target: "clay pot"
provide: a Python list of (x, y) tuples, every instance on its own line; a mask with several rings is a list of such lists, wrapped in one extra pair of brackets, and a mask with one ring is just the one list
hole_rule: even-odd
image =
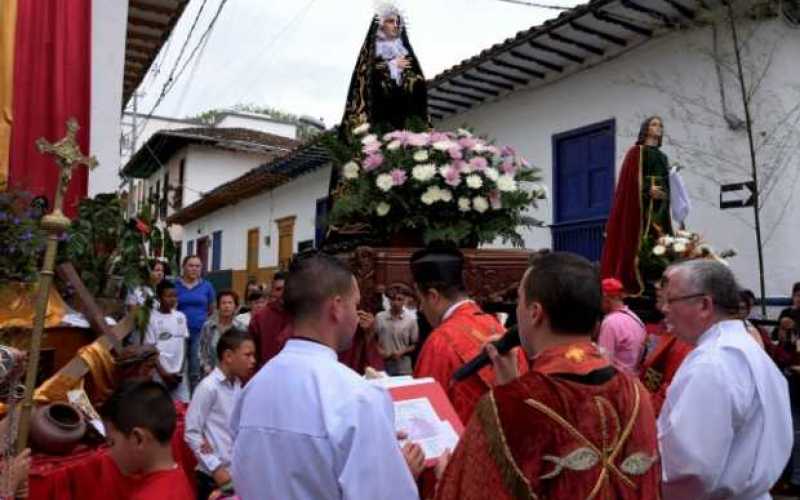
[(33, 412), (31, 420), (30, 438), (36, 449), (47, 454), (61, 455), (68, 454), (85, 434), (86, 424), (79, 410), (69, 403), (56, 402), (37, 407)]

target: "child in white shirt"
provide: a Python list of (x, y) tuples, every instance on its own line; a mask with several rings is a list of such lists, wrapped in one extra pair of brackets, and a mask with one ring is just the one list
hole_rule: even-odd
[(159, 352), (159, 362), (157, 366), (157, 378), (165, 384), (174, 400), (178, 400), (189, 403), (190, 397), (185, 373), (187, 340), (189, 335), (186, 317), (182, 312), (176, 310), (177, 302), (177, 296), (175, 285), (171, 282), (164, 280), (158, 286), (156, 291), (159, 307), (151, 311), (148, 327), (144, 339), (144, 343), (155, 345)]

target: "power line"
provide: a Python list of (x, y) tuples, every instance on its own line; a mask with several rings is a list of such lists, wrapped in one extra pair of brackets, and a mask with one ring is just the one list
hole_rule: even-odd
[(161, 92), (160, 97), (163, 97), (168, 92), (168, 88), (173, 81), (174, 74), (184, 54), (193, 33), (198, 23), (207, 2), (207, 0), (203, 0), (203, 1), (195, 17), (177, 57), (168, 77), (163, 86)]
[(497, 1), (519, 5), (527, 6), (531, 7), (563, 11), (571, 10), (573, 7), (566, 7), (539, 3), (522, 0), (497, 0)]
[[(180, 62), (180, 53), (178, 59), (170, 72), (170, 76), (162, 89), (161, 93), (144, 120), (146, 122), (154, 113), (165, 97), (170, 92), (193, 58), (215, 25), (222, 11), (228, 0), (222, 0), (219, 5), (211, 21), (195, 46), (176, 75), (175, 72)], [(190, 28), (190, 34), (197, 22), (196, 17), (191, 30)], [(207, 0), (204, 0), (201, 10), (205, 4)], [(189, 37), (183, 46), (188, 44)], [(182, 46), (181, 54), (184, 52)]]

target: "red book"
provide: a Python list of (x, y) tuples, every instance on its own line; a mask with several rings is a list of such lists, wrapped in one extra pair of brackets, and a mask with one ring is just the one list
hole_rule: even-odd
[(441, 385), (432, 378), (413, 379), (409, 377), (395, 377), (387, 379), (372, 380), (387, 388), (394, 402), (396, 431), (406, 432), (408, 439), (420, 445), (425, 453), (427, 467), (434, 465), (446, 449), (454, 450), (459, 437), (463, 433), (464, 427)]

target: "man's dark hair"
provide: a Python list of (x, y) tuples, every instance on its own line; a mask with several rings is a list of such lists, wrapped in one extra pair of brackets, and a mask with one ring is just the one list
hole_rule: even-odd
[(223, 290), (217, 293), (216, 302), (217, 307), (219, 308), (222, 297), (228, 296), (232, 298), (236, 306), (240, 305), (239, 304), (239, 297), (237, 293), (233, 290), (227, 289), (228, 290)]
[(176, 287), (174, 283), (164, 278), (156, 287), (156, 296), (160, 298), (162, 297), (163, 293), (167, 290), (171, 289), (175, 289)]
[(119, 431), (127, 436), (137, 427), (148, 430), (160, 444), (165, 445), (170, 442), (176, 426), (176, 411), (172, 400), (166, 388), (160, 383), (149, 380), (131, 380), (122, 382), (102, 407), (100, 412), (104, 418), (112, 423)]
[(201, 265), (202, 263), (202, 259), (197, 255), (188, 255), (184, 257), (182, 261), (181, 267), (184, 267), (189, 260), (195, 258), (196, 258), (201, 261)]
[(246, 297), (246, 301), (249, 302), (255, 301), (260, 299), (264, 297), (264, 295), (263, 291), (259, 290), (252, 290), (250, 291), (249, 291)]
[(234, 328), (232, 328), (221, 335), (217, 344), (216, 351), (217, 359), (221, 361), (225, 351), (236, 351), (244, 342), (249, 341), (254, 342), (253, 337), (246, 331)]
[(282, 271), (279, 271), (274, 274), (272, 278), (272, 282), (279, 281), (285, 281), (287, 278), (287, 273)]
[(523, 287), (527, 304), (533, 301), (539, 302), (547, 313), (552, 330), (556, 333), (585, 335), (591, 333), (602, 316), (602, 295), (599, 276), (595, 267), (586, 258), (566, 252), (555, 252), (539, 256), (531, 267)]
[(800, 292), (800, 282), (797, 282), (793, 284), (792, 291), (792, 295), (794, 295)]
[(749, 307), (752, 307), (755, 302), (756, 298), (754, 293), (749, 289), (741, 289), (739, 292), (739, 298), (740, 302), (744, 302), (748, 304)]
[(306, 256), (297, 256), (290, 265), (283, 296), (284, 308), (293, 316), (296, 321), (305, 319), (316, 314), (325, 300), (337, 296), (349, 296), (353, 291), (353, 275), (347, 265), (335, 257), (324, 253), (321, 252)]

